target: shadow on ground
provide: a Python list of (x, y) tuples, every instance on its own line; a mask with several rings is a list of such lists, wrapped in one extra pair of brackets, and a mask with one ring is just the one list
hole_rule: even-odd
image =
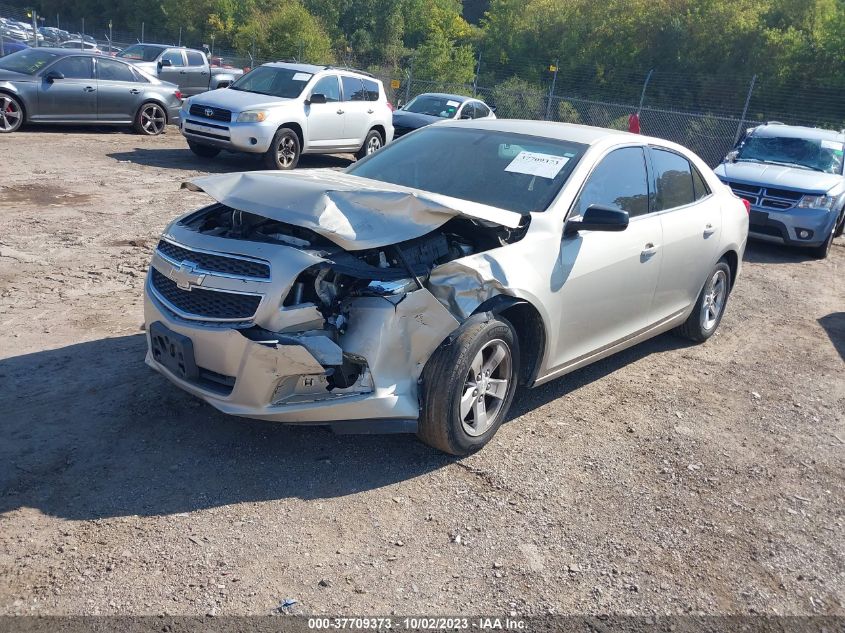
[(753, 240), (749, 240), (745, 252), (744, 261), (753, 263), (776, 264), (791, 264), (809, 261), (818, 261), (810, 252), (810, 249), (805, 248), (788, 246)]
[[(0, 409), (3, 413), (3, 442), (0, 446), (0, 513), (27, 506), (66, 519), (89, 519), (133, 515), (161, 515), (245, 502), (290, 498), (315, 499), (349, 495), (417, 477), (446, 466), (453, 459), (419, 443), (410, 435), (338, 436), (321, 427), (297, 427), (226, 416), (184, 393), (144, 365), (145, 337), (141, 334), (100, 340), (0, 360)], [(676, 348), (684, 342), (665, 335), (521, 396), (510, 417), (515, 418), (647, 355)]]
[[(109, 153), (108, 157), (118, 161), (160, 168), (203, 171), (215, 173), (226, 173), (236, 171), (249, 171), (266, 169), (260, 156), (240, 153), (222, 152), (215, 158), (202, 158), (195, 155), (187, 147), (183, 149), (136, 148), (131, 151)], [(352, 164), (353, 158), (343, 155), (303, 155), (300, 160), (298, 168), (302, 169), (315, 168), (327, 168), (342, 169)]]
[(817, 320), (829, 337), (832, 344), (839, 354), (842, 359), (845, 360), (845, 312), (838, 312), (829, 314)]

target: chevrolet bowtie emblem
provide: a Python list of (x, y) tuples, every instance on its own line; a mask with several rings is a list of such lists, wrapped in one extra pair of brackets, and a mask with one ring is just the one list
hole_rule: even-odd
[(205, 274), (196, 272), (196, 264), (188, 261), (183, 261), (178, 267), (172, 266), (168, 276), (172, 280), (176, 283), (178, 288), (189, 291), (194, 287), (201, 286), (205, 278)]

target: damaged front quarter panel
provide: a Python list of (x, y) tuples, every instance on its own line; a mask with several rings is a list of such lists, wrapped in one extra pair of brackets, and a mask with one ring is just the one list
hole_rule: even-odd
[(445, 263), (433, 269), (429, 279), (429, 287), (433, 296), (454, 315), (462, 321), (470, 317), (479, 306), (489, 299), (500, 294), (511, 294), (506, 273), (495, 258), (487, 253), (481, 253), (471, 257)]

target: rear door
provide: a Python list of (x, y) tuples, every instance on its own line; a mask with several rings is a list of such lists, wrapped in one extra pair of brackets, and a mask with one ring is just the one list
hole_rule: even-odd
[(97, 89), (97, 118), (102, 121), (113, 122), (131, 121), (140, 105), (141, 94), (143, 87), (137, 84), (135, 73), (128, 64), (112, 59), (100, 57), (96, 59)]
[(721, 206), (712, 194), (697, 169), (682, 155), (667, 149), (652, 146), (649, 150), (656, 192), (655, 211), (661, 219), (663, 234), (663, 267), (655, 296), (655, 309), (661, 317), (668, 317), (683, 311), (696, 301), (699, 293), (718, 255), (721, 229)]
[(650, 212), (650, 192), (644, 147), (632, 146), (613, 150), (603, 157), (589, 176), (570, 213), (570, 217), (580, 216), (593, 204), (629, 212), (629, 227), (619, 232), (582, 231), (574, 235), (563, 237), (557, 275), (551, 279), (552, 290), (556, 290), (557, 311), (560, 316), (559, 343), (556, 353), (556, 367), (583, 362), (596, 352), (613, 346), (648, 328), (655, 320), (651, 307), (660, 272), (662, 231), (660, 217)]
[[(93, 58), (89, 55), (73, 55), (60, 59), (43, 71), (39, 76), (38, 97), (38, 112), (30, 117), (35, 121), (94, 121), (97, 116), (97, 85), (94, 76)], [(57, 71), (65, 77), (51, 81), (44, 78), (48, 71)]]
[(370, 128), (370, 121), (374, 111), (371, 103), (367, 101), (367, 93), (361, 78), (352, 76), (341, 76), (343, 93), (342, 109), (344, 110), (344, 146), (357, 148), (361, 146)]
[(161, 80), (176, 84), (182, 89), (184, 89), (183, 83), (187, 78), (186, 64), (183, 51), (179, 49), (168, 49), (159, 57), (159, 62), (171, 61), (169, 66), (161, 65), (158, 69), (158, 75)]
[(205, 56), (202, 52), (193, 50), (185, 51), (187, 67), (184, 69), (186, 73), (183, 86), (183, 92), (189, 96), (197, 94), (208, 90), (209, 84), (209, 67)]
[(307, 139), (308, 149), (322, 149), (340, 147), (344, 145), (344, 123), (345, 119), (344, 106), (341, 102), (341, 89), (338, 75), (328, 75), (318, 79), (308, 95), (321, 94), (326, 98), (326, 103), (313, 103), (305, 106), (306, 117), (308, 122)]

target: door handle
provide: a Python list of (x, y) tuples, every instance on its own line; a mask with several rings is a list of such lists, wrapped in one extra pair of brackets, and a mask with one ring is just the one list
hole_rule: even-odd
[(713, 227), (713, 225), (708, 223), (705, 227), (703, 233), (704, 236), (707, 237), (715, 233), (717, 229)]
[(340, 115), (344, 114), (344, 110), (340, 109), (338, 109), (337, 112), (338, 115)]
[(130, 93), (135, 95), (140, 94), (141, 91), (140, 90), (136, 88), (133, 88), (129, 90)]
[(91, 86), (87, 86), (83, 88), (83, 91), (88, 92), (93, 92), (97, 89)]
[(187, 74), (187, 71), (183, 71), (185, 70), (179, 72), (181, 73), (179, 74), (183, 75)]
[(649, 257), (657, 253), (660, 246), (652, 243), (647, 243), (641, 253), (642, 257)]
[(368, 109), (367, 112), (369, 114), (373, 114), (374, 112), (374, 110), (372, 109)]

